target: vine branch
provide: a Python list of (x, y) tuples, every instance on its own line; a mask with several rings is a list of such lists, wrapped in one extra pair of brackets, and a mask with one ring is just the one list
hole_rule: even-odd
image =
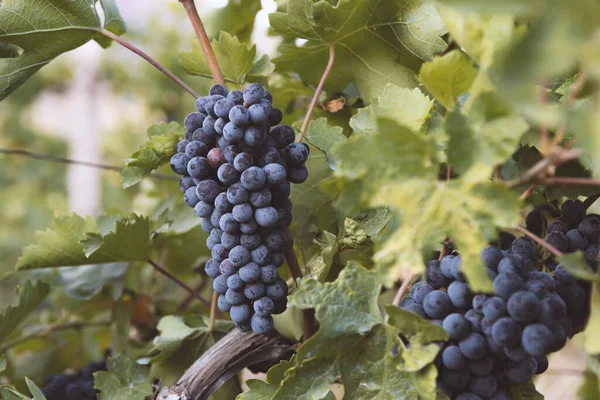
[[(0, 148), (0, 154), (23, 156), (44, 161), (54, 162), (71, 165), (76, 165), (99, 169), (111, 171), (120, 172), (122, 167), (106, 164), (75, 160), (64, 157), (34, 152), (23, 149), (16, 149)], [(178, 181), (179, 178), (169, 175), (157, 173), (151, 173), (150, 177), (167, 180)]]
[(41, 338), (53, 332), (68, 330), (79, 330), (89, 328), (108, 327), (113, 321), (102, 321), (100, 322), (78, 322), (55, 325), (38, 330), (26, 335), (21, 336), (11, 341), (7, 342), (2, 346), (0, 348), (0, 354), (1, 354), (12, 348), (30, 340)]
[(418, 273), (411, 273), (402, 283), (395, 296), (392, 304), (397, 305), (400, 301), (403, 295), (410, 284), (414, 277), (418, 275)]
[(297, 142), (302, 142), (305, 133), (311, 118), (311, 116), (315, 108), (320, 94), (323, 89), (325, 83), (328, 76), (332, 69), (335, 59), (335, 44), (329, 44), (329, 60), (318, 85), (316, 89), (302, 124), (300, 131)]
[(155, 269), (157, 271), (172, 281), (185, 290), (191, 295), (195, 298), (200, 301), (204, 304), (209, 307), (211, 306), (211, 302), (210, 302), (203, 297), (168, 271), (159, 265), (154, 261), (152, 259), (148, 259), (147, 262), (152, 265)]
[(126, 41), (117, 35), (105, 29), (98, 31), (103, 35), (112, 40), (116, 42), (144, 59), (148, 62), (158, 70), (179, 85), (185, 90), (197, 99), (200, 95), (179, 78), (159, 63), (146, 53), (132, 44)]
[(180, 0), (192, 24), (200, 43), (202, 49), (205, 56), (214, 81), (219, 84), (225, 85), (225, 82), (222, 73), (206, 32), (193, 0)]

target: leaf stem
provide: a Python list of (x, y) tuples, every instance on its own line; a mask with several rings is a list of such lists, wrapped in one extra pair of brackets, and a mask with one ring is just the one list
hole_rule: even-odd
[(541, 246), (545, 248), (551, 253), (556, 256), (559, 257), (563, 256), (563, 253), (550, 244), (522, 226), (517, 226), (516, 230), (517, 230), (529, 237)]
[(148, 263), (152, 265), (155, 269), (157, 271), (172, 281), (179, 286), (184, 289), (191, 295), (195, 298), (200, 301), (207, 306), (210, 307), (211, 303), (196, 292), (190, 287), (188, 286), (161, 266), (151, 259), (147, 259)]
[(68, 330), (79, 330), (89, 328), (108, 327), (113, 321), (101, 321), (99, 322), (76, 322), (50, 326), (33, 332), (29, 334), (19, 337), (11, 341), (7, 342), (2, 346), (0, 348), (0, 354), (4, 353), (8, 350), (30, 340), (41, 338), (53, 332)]
[[(14, 155), (23, 156), (44, 161), (54, 162), (71, 165), (76, 165), (105, 170), (119, 172), (123, 168), (115, 165), (102, 164), (84, 161), (75, 160), (63, 157), (47, 154), (34, 152), (23, 149), (16, 149), (0, 148), (0, 154), (9, 155)], [(179, 178), (169, 175), (157, 173), (153, 173), (149, 175), (154, 178), (159, 179), (178, 181)]]
[(105, 29), (101, 29), (99, 32), (105, 36), (118, 43), (144, 59), (157, 69), (176, 83), (189, 93), (197, 99), (200, 95), (179, 78), (160, 64), (146, 53), (132, 44), (126, 41), (117, 35)]
[(311, 118), (311, 116), (315, 108), (320, 94), (323, 89), (325, 83), (328, 76), (332, 69), (335, 59), (335, 44), (329, 44), (329, 59), (326, 67), (323, 73), (319, 83), (316, 89), (302, 124), (298, 138), (296, 142), (302, 142), (305, 133)]
[(412, 273), (403, 281), (395, 296), (393, 300), (393, 305), (398, 305), (404, 293), (410, 284), (414, 277), (418, 275), (418, 273)]
[(180, 0), (192, 24), (205, 56), (214, 81), (219, 84), (225, 85), (225, 82), (222, 73), (206, 32), (193, 0)]

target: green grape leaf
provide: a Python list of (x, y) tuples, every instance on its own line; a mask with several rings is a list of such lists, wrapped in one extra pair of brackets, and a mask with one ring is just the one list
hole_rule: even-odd
[(125, 160), (126, 167), (121, 170), (121, 175), (123, 179), (123, 187), (126, 188), (134, 185), (150, 174), (153, 170), (157, 169), (170, 160), (170, 159), (176, 152), (178, 142), (184, 137), (185, 130), (181, 125), (173, 121), (168, 124), (164, 122), (150, 126), (148, 130), (149, 139), (144, 145)]
[(378, 118), (384, 117), (394, 121), (401, 125), (405, 126), (416, 132), (420, 131), (425, 127), (427, 122), (431, 116), (431, 111), (433, 104), (433, 100), (426, 96), (418, 89), (411, 90), (387, 84), (381, 96), (373, 100), (371, 106), (359, 109), (356, 115), (354, 115), (350, 121), (350, 125), (354, 131), (362, 135), (374, 135), (379, 129)]
[(202, 15), (203, 21), (207, 32), (210, 38), (218, 37), (222, 30), (236, 36), (243, 42), (250, 42), (250, 37), (254, 26), (256, 14), (261, 10), (261, 4), (260, 0), (246, 0), (242, 1), (234, 0), (228, 0), (227, 5), (224, 7), (209, 11), (206, 16)]
[[(26, 2), (19, 0), (5, 0), (0, 3), (0, 42), (2, 46), (0, 62), (0, 100), (5, 98), (41, 68), (60, 55), (76, 48), (95, 38), (102, 28), (100, 19), (95, 9), (93, 0), (75, 0), (71, 1), (51, 0), (34, 0)], [(113, 31), (119, 23), (117, 18), (118, 12), (112, 0), (103, 0), (102, 5), (108, 14), (107, 27)]]
[[(355, 135), (348, 140), (340, 143), (333, 149), (337, 162), (336, 169), (337, 184), (342, 186), (343, 190), (337, 202), (338, 206), (343, 209), (353, 209), (359, 205), (368, 203), (372, 198), (372, 194), (380, 187), (383, 182), (412, 177), (422, 177), (426, 179), (434, 179), (437, 175), (437, 166), (435, 150), (431, 143), (431, 139), (415, 132), (387, 118), (379, 118), (377, 122), (378, 126), (377, 134), (371, 135)], [(366, 157), (365, 154), (376, 154), (376, 157)], [(339, 192), (340, 187), (336, 187), (334, 191)]]
[(335, 50), (335, 62), (325, 85), (327, 91), (342, 92), (351, 81), (356, 85), (363, 98), (367, 100), (380, 95), (387, 83), (412, 88), (417, 85), (415, 71), (423, 60), (430, 60), (433, 55), (446, 49), (446, 43), (440, 38), (445, 32), (445, 27), (436, 9), (431, 3), (423, 1), (402, 1), (384, 0), (374, 4), (368, 0), (341, 0), (334, 2), (322, 0), (318, 1), (290, 0), (287, 4), (287, 13), (279, 12), (270, 15), (271, 25), (275, 31), (290, 39), (302, 38), (309, 41), (300, 46), (287, 42), (280, 46), (280, 56), (273, 60), (278, 71), (292, 71), (298, 73), (306, 83), (316, 86), (329, 57), (329, 47), (333, 46)]
[(67, 266), (76, 266), (105, 263), (115, 263), (129, 261), (145, 260), (149, 257), (152, 247), (150, 237), (149, 222), (147, 218), (134, 215), (130, 217), (113, 221), (112, 228), (104, 234), (100, 233), (96, 222), (90, 217), (84, 219), (74, 214), (70, 216), (56, 216), (54, 220), (54, 229), (36, 232), (36, 243), (25, 247), (22, 255), (17, 262), (16, 269), (26, 269), (47, 268)]
[(544, 3), (543, 0), (537, 0), (524, 2), (520, 0), (489, 0), (484, 2), (477, 0), (436, 0), (437, 2), (461, 11), (469, 12), (492, 13), (503, 13), (519, 15), (528, 14), (542, 7)]
[[(98, 0), (102, 8), (104, 15), (104, 19), (103, 28), (119, 36), (123, 35), (127, 31), (125, 22), (121, 15), (115, 0)], [(93, 39), (104, 48), (108, 48), (112, 44), (112, 40), (101, 34), (99, 34)]]
[(577, 391), (577, 400), (594, 400), (600, 398), (600, 387), (598, 377), (593, 375), (593, 372), (589, 371), (585, 371), (583, 375), (583, 381)]
[(448, 334), (443, 328), (433, 323), (429, 320), (424, 319), (413, 313), (395, 306), (386, 306), (385, 309), (389, 317), (388, 323), (398, 329), (402, 334), (406, 336), (411, 344), (427, 344), (433, 341), (444, 341), (448, 340)]
[(583, 155), (580, 159), (583, 165), (589, 168), (596, 175), (600, 175), (600, 159), (597, 155), (600, 150), (600, 106), (595, 102), (587, 102), (586, 104), (574, 110), (570, 111), (567, 122), (569, 131), (576, 132), (577, 136), (575, 146), (583, 151)]
[(584, 349), (590, 354), (596, 354), (600, 353), (600, 339), (596, 333), (599, 328), (600, 330), (600, 287), (598, 283), (594, 283), (591, 288), (590, 315), (587, 324), (583, 333), (584, 339)]
[(586, 259), (584, 252), (580, 251), (575, 251), (577, 252), (565, 254), (561, 257), (557, 257), (557, 261), (565, 267), (571, 274), (579, 279), (596, 282), (600, 282), (600, 274), (596, 271), (590, 267)]
[(28, 280), (19, 294), (18, 302), (14, 305), (10, 305), (5, 309), (0, 312), (0, 344), (9, 337), (12, 332), (38, 307), (50, 292), (50, 286), (44, 283), (38, 282), (34, 285)]
[(108, 371), (103, 371), (94, 373), (94, 387), (101, 392), (97, 397), (102, 400), (138, 400), (150, 395), (153, 393), (152, 386), (149, 375), (149, 367), (137, 364), (132, 360), (125, 356), (119, 356), (116, 358), (108, 358), (107, 363)]
[(46, 398), (42, 392), (36, 384), (28, 378), (27, 377), (25, 378), (26, 384), (31, 393), (33, 397), (33, 400), (46, 400)]
[(338, 251), (339, 241), (335, 235), (325, 230), (322, 235), (318, 238), (317, 243), (321, 248), (320, 254), (313, 260), (308, 263), (308, 267), (315, 279), (321, 282), (325, 281), (333, 264), (333, 260)]
[(22, 394), (17, 391), (14, 387), (10, 386), (0, 385), (0, 399), (5, 400), (33, 400), (29, 398), (29, 397)]
[(393, 283), (401, 270), (407, 269), (416, 272), (424, 271), (424, 254), (430, 254), (438, 248), (441, 241), (445, 236), (451, 237), (461, 254), (463, 269), (471, 286), (474, 291), (490, 291), (491, 283), (480, 259), (480, 251), (492, 240), (496, 238), (495, 226), (516, 226), (519, 220), (520, 204), (515, 194), (503, 185), (489, 182), (471, 183), (468, 177), (464, 180), (460, 179), (448, 183), (410, 179), (400, 182), (388, 182), (372, 195), (371, 206), (390, 206), (397, 211), (400, 219), (400, 225), (387, 239), (375, 256), (375, 260), (383, 265), (384, 282)]
[(477, 70), (471, 61), (459, 50), (454, 50), (440, 57), (434, 57), (433, 61), (424, 63), (421, 68), (419, 76), (421, 81), (430, 93), (448, 109), (453, 109), (459, 95), (469, 90), (477, 74)]
[(6, 359), (4, 355), (3, 355), (1, 356), (0, 357), (0, 374), (2, 374), (6, 368)]
[(391, 218), (391, 214), (387, 208), (382, 208), (372, 209), (361, 212), (352, 218), (346, 218), (344, 222), (344, 233), (341, 242), (342, 246), (346, 248), (359, 248), (369, 243), (377, 237), (387, 224)]
[(332, 153), (331, 151), (334, 145), (338, 143), (346, 140), (346, 138), (343, 134), (343, 129), (340, 127), (327, 125), (327, 118), (318, 118), (320, 119), (310, 121), (305, 135), (307, 140), (314, 146), (326, 154), (329, 163), (333, 164), (335, 160), (332, 157)]
[(445, 128), (450, 138), (447, 150), (449, 162), (454, 172), (464, 173), (471, 168), (477, 168), (481, 174), (490, 173), (496, 165), (504, 163), (517, 149), (521, 136), (528, 130), (528, 125), (522, 117), (515, 115), (512, 109), (507, 105), (494, 93), (483, 93), (474, 100), (468, 117), (457, 110), (448, 114), (445, 121)]
[[(271, 62), (263, 56), (258, 60), (256, 60), (256, 45), (250, 46), (240, 42), (238, 38), (226, 32), (222, 31), (218, 39), (212, 40), (212, 46), (224, 78), (228, 82), (243, 85), (246, 81), (249, 75), (255, 77), (267, 77), (272, 71)], [(198, 41), (194, 41), (190, 52), (182, 53), (180, 57), (180, 64), (189, 74), (207, 77), (212, 77), (208, 64)]]
[(88, 300), (100, 292), (102, 288), (112, 283), (113, 285), (113, 299), (120, 297), (125, 282), (125, 278), (129, 268), (129, 263), (125, 262), (113, 263), (85, 265), (77, 267), (63, 267), (58, 269), (58, 273), (66, 295), (73, 298), (83, 300)]

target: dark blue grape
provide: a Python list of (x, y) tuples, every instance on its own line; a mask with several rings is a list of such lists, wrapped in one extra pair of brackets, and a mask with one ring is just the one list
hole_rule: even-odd
[(236, 105), (230, 110), (229, 115), (229, 119), (231, 123), (238, 127), (242, 127), (248, 124), (249, 120), (249, 116), (248, 109), (241, 105)]
[(217, 140), (217, 145), (220, 149), (224, 149), (229, 146), (233, 145), (234, 143), (228, 140), (227, 139), (227, 138), (223, 136), (219, 136)]
[(237, 181), (239, 174), (232, 164), (228, 163), (223, 163), (219, 168), (217, 174), (219, 180), (224, 184), (229, 185)]
[(257, 248), (262, 242), (262, 239), (260, 235), (250, 235), (242, 234), (240, 240), (240, 244), (249, 250), (253, 250)]
[(455, 389), (461, 389), (467, 386), (470, 382), (471, 376), (469, 369), (466, 366), (459, 370), (455, 370), (445, 369), (442, 372), (442, 379), (450, 388)]
[(221, 242), (221, 238), (222, 232), (221, 230), (217, 228), (213, 228), (210, 233), (206, 241), (207, 247), (211, 250), (216, 244), (220, 244)]
[(241, 148), (235, 145), (229, 145), (223, 149), (223, 155), (227, 163), (233, 164), (234, 161), (236, 156), (241, 153)]
[(271, 253), (267, 246), (263, 244), (251, 251), (251, 257), (252, 261), (261, 266), (267, 265), (270, 261), (271, 257)]
[(285, 169), (281, 165), (274, 163), (264, 165), (263, 170), (267, 185), (272, 186), (277, 185), (284, 181), (287, 173)]
[(213, 142), (216, 136), (216, 134), (215, 136), (216, 131), (208, 130), (208, 131), (203, 128), (200, 128), (195, 130), (192, 136), (193, 141), (199, 141), (204, 143), (208, 145), (209, 144)]
[(566, 316), (566, 306), (563, 300), (557, 297), (548, 296), (540, 302), (540, 310), (538, 318), (539, 322), (550, 327), (556, 326), (560, 321), (560, 320)]
[(272, 299), (276, 302), (283, 299), (287, 297), (288, 292), (288, 288), (286, 282), (281, 279), (277, 279), (273, 284), (267, 285), (265, 291), (266, 295)]
[(220, 187), (215, 181), (208, 179), (199, 182), (196, 189), (196, 193), (199, 200), (209, 203), (214, 202), (214, 201), (220, 192)]
[(259, 226), (264, 227), (271, 227), (277, 224), (279, 216), (278, 212), (275, 208), (268, 206), (270, 207), (265, 207), (256, 209), (254, 213), (255, 219)]
[(492, 336), (487, 336), (486, 334), (486, 339), (490, 353), (491, 353), (498, 356), (494, 358), (498, 360), (498, 361), (503, 360), (507, 357), (506, 356), (504, 352), (504, 348), (494, 340)]
[(234, 206), (232, 211), (233, 217), (237, 222), (241, 223), (248, 222), (252, 218), (253, 214), (253, 209), (251, 205), (247, 203), (242, 203), (244, 204), (239, 204)]
[(459, 342), (459, 347), (465, 357), (471, 360), (477, 360), (483, 358), (487, 353), (487, 342), (485, 338), (481, 334), (477, 333), (472, 333), (464, 339)]
[(235, 157), (233, 164), (238, 172), (242, 172), (254, 165), (254, 160), (252, 156), (249, 154), (244, 152), (239, 154)]
[(201, 113), (205, 113), (205, 105), (208, 99), (208, 96), (204, 96), (202, 97), (198, 97), (195, 102), (195, 108)]
[(537, 256), (537, 250), (536, 243), (532, 239), (523, 236), (518, 238), (514, 240), (511, 246), (511, 249), (514, 254), (520, 255), (527, 259), (534, 260)]
[(194, 187), (189, 187), (184, 194), (184, 202), (190, 207), (195, 207), (197, 203), (198, 204), (199, 200), (196, 194), (196, 188)]
[(205, 267), (205, 273), (211, 278), (215, 278), (219, 276), (220, 274), (220, 268), (219, 270), (220, 263), (217, 261), (211, 258), (206, 262)]
[(263, 283), (267, 284), (271, 284), (275, 282), (278, 278), (278, 274), (276, 265), (270, 264), (269, 264), (262, 267), (260, 267), (260, 279)]
[(501, 297), (507, 299), (514, 293), (518, 291), (523, 290), (525, 286), (523, 279), (518, 275), (514, 273), (501, 273), (494, 279), (493, 284), (494, 291), (496, 295)]
[(270, 316), (263, 316), (256, 314), (254, 314), (251, 319), (251, 326), (253, 331), (258, 334), (265, 334), (269, 333), (273, 330), (274, 326), (273, 318)]
[(521, 344), (518, 345), (513, 347), (505, 347), (504, 350), (505, 354), (509, 360), (519, 363), (528, 359), (532, 357), (525, 351), (525, 350)]
[(249, 117), (250, 122), (254, 124), (261, 125), (267, 122), (271, 109), (270, 102), (262, 100), (259, 103), (251, 105), (248, 109)]
[(236, 143), (243, 139), (244, 133), (244, 129), (236, 125), (232, 122), (228, 122), (225, 126), (223, 130), (223, 137), (229, 141), (233, 143)]
[(457, 280), (462, 282), (466, 282), (466, 278), (464, 276), (460, 271), (461, 271), (461, 266), (462, 260), (460, 256), (455, 256), (452, 260), (451, 268), (453, 277)]
[(259, 227), (255, 220), (251, 218), (251, 220), (245, 223), (241, 223), (240, 226), (240, 231), (244, 234), (253, 234), (257, 232), (259, 228)]
[(258, 147), (263, 143), (266, 136), (266, 131), (264, 126), (249, 125), (245, 128), (244, 133), (244, 140), (246, 144), (252, 147)]
[(281, 251), (282, 253), (286, 249), (287, 245), (287, 239), (284, 231), (279, 230), (275, 230), (266, 235), (264, 238), (265, 243), (269, 249), (275, 252)]
[(233, 306), (239, 305), (245, 302), (246, 299), (243, 291), (236, 290), (229, 288), (227, 289), (225, 296), (226, 296), (226, 300)]
[(213, 288), (216, 293), (220, 294), (224, 294), (226, 293), (228, 289), (227, 282), (227, 277), (222, 275), (219, 275), (214, 279), (213, 284)]
[(423, 307), (427, 315), (431, 318), (444, 318), (452, 311), (453, 307), (452, 303), (449, 297), (446, 293), (439, 290), (436, 290), (426, 295), (423, 301)]
[(540, 311), (540, 302), (536, 295), (527, 291), (520, 291), (513, 294), (510, 298), (507, 304), (507, 309), (510, 316), (520, 322), (528, 322), (534, 320), (538, 315)]
[(460, 349), (456, 346), (452, 345), (445, 348), (442, 353), (442, 359), (443, 365), (447, 368), (451, 370), (460, 370), (465, 366), (467, 361), (465, 356), (462, 353)]
[(422, 317), (423, 318), (427, 318), (427, 316), (424, 309), (422, 305), (417, 303), (415, 303), (407, 306), (404, 308), (408, 311), (418, 315)]
[(185, 154), (189, 159), (193, 159), (195, 157), (205, 157), (208, 152), (208, 148), (205, 143), (197, 140), (193, 140), (188, 143), (185, 148)]
[(214, 130), (218, 133), (216, 134), (222, 135), (224, 131), (224, 129), (225, 125), (229, 122), (226, 119), (222, 118), (217, 118), (214, 124)]
[(220, 294), (217, 301), (217, 305), (219, 309), (220, 310), (224, 312), (229, 312), (232, 306), (229, 302), (227, 302), (225, 295), (221, 294)]
[(293, 183), (296, 184), (300, 184), (304, 182), (305, 182), (308, 177), (308, 172), (307, 168), (303, 166), (304, 167), (293, 168), (288, 171), (288, 180)]
[(411, 287), (410, 294), (411, 296), (417, 303), (422, 304), (425, 297), (430, 293), (434, 291), (434, 288), (428, 284), (424, 282), (418, 282)]
[(207, 116), (204, 120), (202, 127), (202, 131), (203, 130), (205, 135), (210, 139), (208, 140), (213, 140), (217, 137), (217, 133), (214, 127), (214, 126), (216, 122), (216, 118), (212, 116)]
[(553, 336), (553, 341), (551, 346), (549, 350), (550, 352), (554, 352), (558, 351), (564, 347), (567, 341), (568, 336), (562, 325), (557, 325), (551, 328)]
[(231, 204), (235, 205), (245, 203), (249, 200), (249, 191), (244, 188), (240, 183), (235, 183), (228, 188), (227, 193), (227, 198)]
[(488, 298), (488, 296), (484, 294), (478, 294), (473, 297), (472, 302), (472, 306), (476, 311), (481, 313), (483, 311), (483, 307)]
[(566, 234), (561, 232), (552, 232), (545, 236), (546, 242), (557, 249), (558, 251), (563, 252), (568, 252), (570, 245), (569, 240)]
[(227, 96), (228, 94), (228, 90), (225, 85), (221, 84), (215, 84), (210, 88), (209, 93), (212, 97), (214, 95)]
[(239, 224), (234, 218), (232, 213), (226, 213), (221, 216), (221, 217), (219, 221), (219, 226), (224, 232), (231, 233), (237, 233), (239, 230)]
[(188, 130), (193, 131), (201, 127), (205, 118), (206, 117), (202, 114), (198, 112), (194, 112), (187, 115), (184, 121), (184, 125)]
[(227, 193), (223, 192), (222, 192), (215, 198), (214, 203), (214, 209), (220, 211), (218, 212), (224, 213), (231, 212), (233, 208), (233, 206), (229, 201), (227, 198)]
[(250, 202), (254, 207), (259, 208), (265, 207), (270, 205), (272, 198), (270, 190), (266, 188), (264, 188), (250, 193)]
[(516, 274), (520, 274), (521, 273), (521, 269), (519, 265), (513, 261), (513, 258), (509, 257), (504, 257), (499, 263), (497, 269), (498, 273), (501, 274), (512, 273)]
[(231, 307), (230, 313), (230, 317), (232, 321), (238, 324), (245, 322), (250, 320), (251, 316), (251, 310), (249, 304), (240, 304)]
[(235, 105), (232, 101), (226, 98), (225, 98), (216, 102), (214, 106), (214, 112), (217, 117), (222, 118), (229, 118), (229, 115), (230, 111)]
[(497, 383), (496, 379), (492, 376), (488, 375), (489, 376), (473, 376), (470, 383), (470, 388), (473, 393), (482, 397), (486, 398), (493, 395), (497, 389)]
[(565, 285), (571, 285), (575, 283), (576, 281), (575, 277), (568, 272), (568, 271), (563, 265), (559, 264), (555, 269), (554, 274), (555, 279)]
[(245, 88), (243, 92), (243, 101), (249, 105), (257, 104), (263, 99), (265, 92), (264, 94), (264, 89), (260, 84), (252, 83)]
[(522, 346), (530, 355), (540, 357), (538, 356), (543, 356), (548, 353), (552, 346), (554, 338), (552, 331), (549, 328), (542, 324), (530, 324), (523, 330), (522, 339)]
[(235, 290), (239, 290), (243, 289), (245, 283), (237, 273), (234, 273), (227, 278), (227, 282), (228, 288)]
[(600, 261), (600, 245), (589, 245), (586, 249), (584, 254), (587, 262), (592, 268), (597, 269), (597, 267)]
[(555, 290), (556, 284), (555, 286), (555, 281), (550, 274), (544, 272), (536, 271), (532, 271), (527, 274), (527, 278), (530, 280), (533, 280), (541, 282), (546, 288), (550, 292)]
[(243, 103), (243, 92), (239, 90), (232, 90), (227, 96), (227, 98), (237, 105), (242, 105)]
[(452, 273), (452, 262), (455, 257), (456, 256), (450, 255), (446, 255), (448, 256), (443, 257), (441, 261), (440, 262), (440, 269), (442, 273), (445, 277), (450, 279), (454, 279), (454, 277)]
[(267, 316), (272, 314), (275, 310), (275, 304), (271, 298), (267, 297), (263, 297), (253, 302), (253, 307), (256, 314), (262, 316)]
[(214, 109), (216, 103), (220, 100), (225, 98), (224, 96), (219, 94), (214, 94), (216, 95), (210, 95), (207, 100), (204, 108), (206, 113), (208, 114), (208, 118), (212, 117), (212, 118), (216, 119), (217, 116)]
[(187, 165), (189, 161), (188, 157), (183, 153), (176, 153), (170, 160), (170, 165), (173, 171), (178, 174), (181, 175), (186, 175), (188, 174), (187, 169)]
[(587, 247), (588, 243), (588, 237), (577, 229), (573, 229), (568, 231), (566, 235), (569, 242), (569, 251), (583, 250)]
[(283, 119), (283, 113), (277, 108), (273, 107), (269, 115), (268, 119), (269, 125), (274, 126), (280, 124)]
[(273, 138), (275, 142), (277, 148), (282, 149), (286, 148), (286, 147), (294, 142), (295, 138), (295, 132), (293, 128), (287, 125), (279, 125), (270, 130), (269, 136)]
[[(191, 142), (187, 139), (182, 139), (177, 145), (177, 152), (180, 153), (184, 153), (187, 145), (188, 144)], [(191, 158), (190, 156), (189, 158)]]
[(232, 234), (227, 232), (223, 232), (221, 236), (221, 244), (227, 249), (231, 249), (236, 246), (240, 244), (240, 236), (236, 234)]
[(266, 180), (263, 170), (257, 167), (251, 167), (242, 172), (240, 182), (243, 187), (248, 190), (253, 191), (261, 189), (264, 185)]
[(304, 143), (292, 143), (285, 147), (284, 152), (287, 160), (291, 167), (302, 167), (307, 162), (310, 152), (310, 148)]
[(494, 365), (494, 358), (492, 354), (488, 353), (486, 356), (478, 360), (469, 360), (468, 365), (470, 370), (473, 375), (482, 376), (486, 376), (492, 373)]
[(587, 210), (585, 206), (581, 201), (569, 199), (562, 204), (561, 210), (562, 218), (568, 222), (572, 226), (577, 226), (586, 216)]
[(187, 176), (183, 176), (180, 181), (179, 187), (181, 192), (184, 192), (191, 187), (195, 186), (195, 184), (192, 177)]
[(537, 370), (537, 363), (534, 357), (530, 357), (520, 362), (509, 362), (506, 369), (506, 375), (509, 380), (513, 382), (521, 383), (529, 381), (535, 374)]
[(425, 276), (426, 274), (426, 280), (433, 288), (438, 289), (447, 285), (448, 281), (441, 271), (440, 266), (440, 260), (431, 260), (427, 262)]
[(483, 308), (483, 313), (484, 317), (493, 322), (507, 313), (506, 306), (506, 302), (502, 298), (498, 297), (492, 297), (485, 302)]
[(239, 269), (239, 275), (242, 280), (247, 283), (252, 283), (257, 281), (261, 279), (261, 269), (257, 264), (253, 262), (249, 262)]
[(237, 272), (237, 268), (226, 258), (220, 263), (219, 270), (221, 274), (222, 275), (228, 277), (232, 275)]
[(449, 297), (455, 307), (460, 308), (466, 309), (470, 307), (472, 300), (472, 295), (467, 284), (462, 282), (455, 281), (448, 286), (447, 291)]
[(540, 300), (546, 297), (547, 294), (549, 293), (545, 286), (542, 282), (538, 281), (528, 281), (526, 284), (526, 291), (531, 293), (533, 294)]
[(285, 260), (285, 254), (282, 252), (271, 252), (271, 264), (273, 264), (276, 268), (280, 267), (284, 264)]
[(199, 179), (203, 179), (207, 177), (210, 172), (210, 168), (207, 159), (203, 157), (194, 157), (188, 162), (187, 166), (187, 170), (188, 174), (194, 178)]
[(453, 313), (444, 318), (443, 323), (443, 327), (449, 335), (451, 339), (456, 340), (460, 340), (466, 337), (471, 331), (471, 326), (469, 321), (462, 315), (457, 313)]
[(546, 234), (551, 234), (549, 233), (555, 232), (566, 233), (569, 229), (567, 224), (563, 221), (559, 220), (556, 220), (547, 225)]
[(490, 336), (492, 335), (492, 331), (493, 325), (495, 321), (491, 321), (490, 319), (484, 317), (481, 322), (481, 329), (484, 334), (488, 336)]
[(212, 258), (219, 262), (221, 262), (226, 259), (229, 251), (220, 244), (216, 244), (211, 250), (211, 252)]
[(214, 227), (209, 218), (204, 218), (202, 219), (201, 220), (201, 227), (204, 232), (209, 233)]
[(483, 316), (482, 314), (472, 309), (468, 311), (467, 311), (464, 316), (470, 322), (472, 331), (477, 332), (481, 332), (482, 330), (481, 323), (482, 325)]
[(265, 287), (263, 283), (261, 282), (256, 282), (249, 284), (245, 285), (243, 292), (247, 299), (251, 301), (257, 300), (262, 297), (265, 293)]
[(481, 258), (483, 262), (486, 267), (491, 268), (495, 270), (498, 268), (498, 264), (503, 257), (502, 251), (494, 246), (487, 246), (481, 253)]
[(497, 320), (493, 325), (491, 330), (492, 336), (495, 342), (502, 346), (506, 347), (510, 347), (514, 346), (519, 343), (520, 338), (521, 334), (521, 327), (519, 323), (513, 319), (509, 317), (502, 317)]
[(233, 265), (239, 268), (249, 263), (251, 259), (250, 253), (247, 249), (240, 245), (238, 245), (229, 251), (229, 259)]

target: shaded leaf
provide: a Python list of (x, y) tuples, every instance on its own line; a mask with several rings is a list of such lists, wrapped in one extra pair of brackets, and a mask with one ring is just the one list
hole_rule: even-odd
[(124, 263), (114, 263), (85, 265), (77, 267), (67, 267), (59, 268), (58, 272), (60, 276), (61, 282), (67, 295), (74, 298), (82, 300), (88, 300), (100, 292), (105, 285), (114, 284), (113, 297), (115, 299), (121, 295), (126, 275), (129, 267), (129, 263)]
[(327, 125), (327, 118), (318, 118), (320, 119), (310, 121), (305, 135), (307, 140), (314, 146), (326, 154), (330, 164), (332, 164), (336, 161), (332, 158), (333, 155), (331, 151), (334, 146), (339, 142), (345, 141), (347, 139), (343, 134), (343, 129), (340, 127)]
[(27, 377), (25, 378), (27, 386), (29, 389), (33, 397), (33, 400), (46, 400), (46, 398), (37, 385), (32, 381), (28, 378)]
[[(126, 25), (121, 15), (115, 0), (98, 0), (102, 8), (104, 15), (104, 19), (103, 28), (119, 36), (120, 36), (127, 32)], [(107, 48), (112, 44), (112, 40), (101, 34), (99, 34), (94, 38), (102, 47)]]
[(149, 368), (145, 366), (137, 364), (132, 360), (125, 356), (120, 356), (115, 358), (108, 358), (107, 363), (107, 367), (108, 371), (103, 371), (94, 373), (94, 387), (100, 391), (98, 398), (102, 400), (138, 400), (150, 395), (153, 393), (152, 387), (149, 376)]

